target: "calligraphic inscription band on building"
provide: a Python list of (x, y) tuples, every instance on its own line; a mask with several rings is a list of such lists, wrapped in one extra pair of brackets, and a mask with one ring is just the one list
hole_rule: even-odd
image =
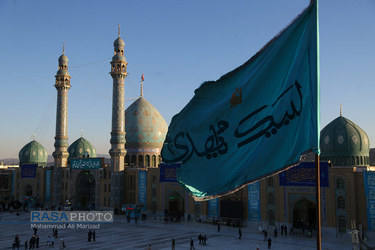
[(146, 171), (139, 171), (139, 204), (143, 204), (143, 207), (145, 210), (146, 206), (146, 192), (147, 184)]
[(34, 178), (36, 177), (36, 173), (38, 164), (22, 164), (21, 167), (21, 177), (24, 178)]
[(209, 214), (208, 213), (209, 218), (218, 218), (219, 216), (219, 205), (218, 198), (214, 198), (216, 199), (212, 199), (208, 201), (208, 212)]
[[(279, 180), (281, 186), (311, 186), (311, 187), (315, 186), (315, 162), (302, 162), (296, 166), (289, 169), (279, 174)], [(329, 177), (328, 170), (329, 162), (320, 162), (320, 171), (321, 187), (329, 187)]]
[(370, 231), (374, 231), (375, 229), (375, 172), (364, 171), (363, 173), (364, 179), (364, 185), (366, 197), (367, 207), (367, 222), (368, 230)]
[(177, 182), (176, 173), (176, 168), (177, 170), (180, 166), (180, 164), (163, 164), (163, 163), (159, 165), (160, 169), (160, 182)]
[(82, 158), (78, 159), (78, 158), (76, 159), (71, 159), (70, 163), (71, 169), (100, 169), (102, 160), (102, 158)]
[(259, 181), (257, 181), (257, 182), (249, 184), (247, 187), (248, 187), (248, 220), (251, 221), (260, 221), (260, 196), (259, 185)]

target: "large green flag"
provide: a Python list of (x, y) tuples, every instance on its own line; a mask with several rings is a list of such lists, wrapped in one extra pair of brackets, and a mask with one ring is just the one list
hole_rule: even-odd
[(205, 82), (195, 92), (195, 97), (172, 119), (162, 151), (163, 163), (181, 163), (180, 167), (177, 171), (177, 180), (199, 200), (213, 198), (236, 190), (249, 183), (298, 163), (301, 154), (311, 151), (319, 154), (319, 76), (317, 3), (313, 2), (286, 28), (246, 63), (214, 82)]

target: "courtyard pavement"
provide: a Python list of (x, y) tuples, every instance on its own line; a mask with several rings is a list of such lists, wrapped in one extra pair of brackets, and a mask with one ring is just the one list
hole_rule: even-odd
[[(248, 249), (255, 250), (268, 249), (267, 242), (263, 240), (263, 236), (249, 228), (242, 228), (242, 239), (238, 240), (238, 228), (222, 226), (220, 232), (217, 232), (217, 226), (210, 224), (195, 222), (166, 223), (149, 218), (136, 224), (132, 221), (128, 223), (125, 217), (116, 215), (113, 223), (100, 224), (100, 229), (96, 229), (96, 241), (88, 242), (88, 233), (89, 229), (64, 229), (58, 230), (58, 237), (55, 243), (55, 249), (59, 249), (59, 245), (60, 239), (63, 239), (68, 249), (147, 249), (149, 243), (152, 250), (171, 249), (171, 239), (174, 238), (176, 242), (176, 249), (190, 249), (190, 238), (193, 238), (195, 249), (204, 249), (208, 250), (215, 249), (236, 250)], [(12, 243), (16, 234), (18, 233), (21, 243), (20, 249), (24, 249), (24, 242), (32, 236), (33, 231), (30, 223), (23, 223), (30, 221), (30, 213), (22, 213), (17, 217), (15, 213), (3, 212), (0, 215), (0, 249), (12, 249)], [(316, 249), (316, 237), (308, 237), (300, 233), (295, 235), (272, 237), (272, 249), (285, 250), (302, 250)], [(327, 238), (322, 235), (322, 249), (333, 250), (348, 250), (353, 248), (349, 237), (341, 238), (331, 237)], [(47, 237), (52, 234), (52, 229), (39, 229), (38, 233), (40, 240), (40, 249), (47, 249)], [(207, 246), (199, 246), (197, 238), (199, 234), (206, 234), (208, 239)]]

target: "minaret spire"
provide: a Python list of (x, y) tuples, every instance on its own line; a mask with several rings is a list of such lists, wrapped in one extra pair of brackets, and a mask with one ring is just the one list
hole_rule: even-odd
[(342, 104), (340, 104), (340, 116), (342, 116)]
[(120, 24), (118, 24), (118, 37), (120, 37)]
[(63, 55), (65, 55), (65, 41), (63, 44)]
[(142, 72), (141, 81), (141, 92), (140, 96), (143, 97), (143, 88), (144, 76)]
[(81, 129), (81, 138), (83, 138), (83, 129)]

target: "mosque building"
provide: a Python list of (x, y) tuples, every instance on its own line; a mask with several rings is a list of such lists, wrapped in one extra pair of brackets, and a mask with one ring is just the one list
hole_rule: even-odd
[[(59, 65), (54, 86), (57, 91), (57, 104), (54, 161), (53, 166), (47, 165), (47, 152), (41, 144), (34, 140), (24, 146), (19, 153), (20, 168), (0, 169), (0, 177), (1, 181), (0, 192), (1, 197), (20, 201), (28, 206), (57, 206), (63, 209), (114, 209), (116, 213), (128, 213), (136, 217), (138, 212), (158, 219), (167, 217), (173, 220), (195, 220), (204, 222), (213, 221), (238, 226), (247, 226), (256, 229), (285, 225), (296, 230), (314, 229), (316, 208), (313, 163), (307, 154), (301, 164), (284, 172), (265, 178), (236, 192), (213, 200), (197, 202), (176, 182), (172, 172), (167, 173), (173, 178), (164, 178), (167, 170), (161, 168), (161, 150), (168, 128), (167, 124), (159, 111), (143, 97), (143, 76), (140, 97), (125, 110), (125, 93), (124, 89), (127, 72), (127, 64), (124, 54), (125, 43), (120, 35), (114, 42), (114, 55), (111, 62), (111, 72), (113, 93), (112, 102), (111, 146), (109, 150), (110, 162), (98, 156), (94, 146), (85, 138), (81, 137), (68, 146), (68, 117), (67, 108), (71, 77), (68, 71), (68, 58), (64, 51), (58, 60)], [(323, 231), (337, 236), (346, 235), (351, 228), (360, 226), (365, 230), (375, 230), (375, 220), (371, 222), (367, 202), (365, 173), (371, 169), (369, 157), (370, 143), (366, 132), (357, 125), (343, 116), (340, 110), (340, 116), (327, 125), (321, 132), (321, 158), (322, 170), (321, 207)]]

